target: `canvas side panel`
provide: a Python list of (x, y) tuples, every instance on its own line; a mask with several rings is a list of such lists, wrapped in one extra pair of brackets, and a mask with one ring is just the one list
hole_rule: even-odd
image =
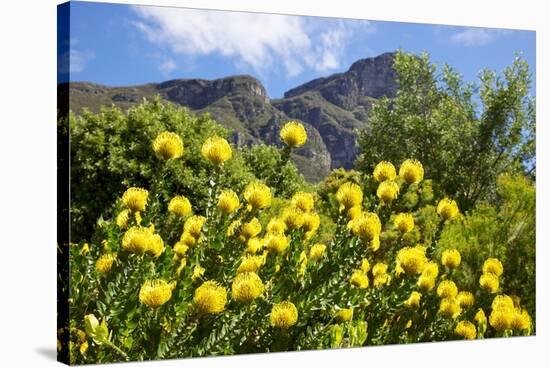
[(57, 360), (70, 365), (69, 334), (69, 254), (70, 232), (70, 213), (69, 209), (70, 201), (70, 166), (69, 123), (69, 100), (70, 50), (70, 3), (59, 4), (57, 10), (57, 131)]

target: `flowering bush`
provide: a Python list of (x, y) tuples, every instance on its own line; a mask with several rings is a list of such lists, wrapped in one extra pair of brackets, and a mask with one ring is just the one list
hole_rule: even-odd
[[(113, 216), (100, 220), (91, 244), (70, 244), (70, 343), (59, 348), (69, 348), (72, 363), (89, 363), (294, 350), (333, 348), (532, 334), (533, 321), (516, 294), (504, 295), (507, 268), (496, 258), (482, 259), (478, 268), (472, 269), (477, 280), (475, 284), (463, 282), (460, 272), (462, 264), (461, 252), (455, 248), (440, 249), (441, 234), (465, 219), (457, 203), (449, 197), (435, 198), (430, 180), (425, 179), (421, 162), (407, 158), (397, 169), (392, 162), (380, 162), (369, 178), (339, 182), (334, 191), (326, 190), (322, 195), (297, 189), (289, 199), (281, 198), (276, 190), (259, 180), (252, 180), (241, 188), (227, 185), (226, 170), (234, 155), (231, 145), (216, 133), (206, 137), (200, 149), (209, 177), (204, 205), (196, 206), (194, 191), (163, 183), (187, 153), (186, 139), (172, 131), (161, 131), (144, 141), (134, 143), (146, 146), (157, 165), (158, 176), (145, 187), (128, 187), (115, 203)], [(305, 143), (307, 136), (299, 122), (290, 122), (281, 129), (281, 165), (286, 165), (292, 149)], [(278, 177), (271, 177), (272, 181), (281, 183)]]

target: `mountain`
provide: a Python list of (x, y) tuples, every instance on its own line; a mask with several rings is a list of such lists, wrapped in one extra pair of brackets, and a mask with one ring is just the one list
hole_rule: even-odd
[(188, 108), (197, 113), (210, 113), (213, 118), (233, 132), (231, 138), (236, 145), (248, 145), (261, 142), (279, 145), (278, 130), (289, 119), (302, 121), (308, 133), (308, 143), (293, 155), (293, 159), (305, 177), (314, 182), (322, 179), (334, 168), (340, 167), (351, 168), (358, 153), (356, 145), (356, 132), (368, 127), (368, 112), (373, 101), (383, 96), (393, 96), (397, 88), (393, 67), (394, 53), (385, 53), (376, 57), (358, 60), (345, 72), (313, 80), (284, 93), (284, 98), (270, 100), (263, 85), (255, 78), (245, 75), (232, 76), (216, 80), (184, 79), (126, 87), (111, 87), (85, 82), (71, 82), (68, 88), (62, 85), (58, 86), (58, 94), (69, 93), (71, 110), (77, 114), (85, 107), (97, 113), (101, 106), (114, 104), (125, 109), (140, 102), (144, 98), (151, 98), (159, 94), (165, 100)]

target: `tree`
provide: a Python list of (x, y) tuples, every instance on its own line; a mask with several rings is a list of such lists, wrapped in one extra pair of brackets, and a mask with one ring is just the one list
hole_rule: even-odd
[(370, 173), (376, 164), (383, 159), (398, 164), (408, 158), (420, 159), (428, 176), (440, 184), (440, 189), (457, 200), (464, 211), (471, 208), (481, 199), (494, 199), (497, 176), (508, 171), (523, 171), (534, 177), (535, 167), (535, 115), (534, 100), (528, 93), (531, 80), (528, 64), (519, 57), (499, 75), (486, 69), (481, 72), (478, 84), (464, 82), (459, 74), (446, 64), (440, 71), (431, 63), (427, 54), (418, 56), (400, 51), (396, 55), (394, 65), (399, 86), (395, 98), (382, 98), (373, 104), (369, 117), (370, 127), (360, 134), (359, 143), (361, 154), (356, 164), (360, 171)]

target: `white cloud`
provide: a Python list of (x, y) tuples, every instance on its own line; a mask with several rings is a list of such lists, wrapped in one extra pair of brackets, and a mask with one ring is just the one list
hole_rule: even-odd
[(70, 56), (70, 63), (69, 65), (71, 73), (78, 73), (83, 71), (87, 65), (88, 61), (94, 58), (95, 54), (93, 52), (86, 50), (87, 51), (82, 51), (72, 48), (71, 47), (69, 58)]
[(175, 62), (172, 58), (165, 58), (160, 62), (159, 67), (162, 73), (167, 74), (168, 74), (174, 70), (175, 70), (177, 66)]
[(72, 37), (69, 41), (64, 44), (65, 51), (58, 56), (58, 69), (60, 74), (77, 73), (82, 72), (86, 67), (88, 62), (96, 56), (92, 51), (88, 50), (79, 50), (75, 47), (79, 44), (79, 40)]
[(325, 28), (320, 29), (315, 18), (309, 18), (294, 16), (232, 12), (210, 11), (176, 8), (136, 6), (133, 8), (140, 18), (133, 24), (144, 33), (148, 40), (163, 49), (168, 50), (172, 53), (187, 56), (217, 55), (228, 58), (239, 67), (250, 67), (260, 74), (275, 68), (282, 67), (290, 77), (299, 74), (308, 67), (318, 71), (328, 71), (339, 67), (345, 50), (346, 41), (351, 37), (353, 29), (369, 23), (365, 21), (350, 21), (346, 23), (336, 20), (324, 21)]
[(505, 30), (492, 29), (478, 28), (466, 28), (464, 30), (454, 34), (451, 37), (451, 41), (454, 43), (463, 45), (468, 47), (472, 47), (483, 46), (488, 44), (492, 42), (496, 37), (505, 32)]

